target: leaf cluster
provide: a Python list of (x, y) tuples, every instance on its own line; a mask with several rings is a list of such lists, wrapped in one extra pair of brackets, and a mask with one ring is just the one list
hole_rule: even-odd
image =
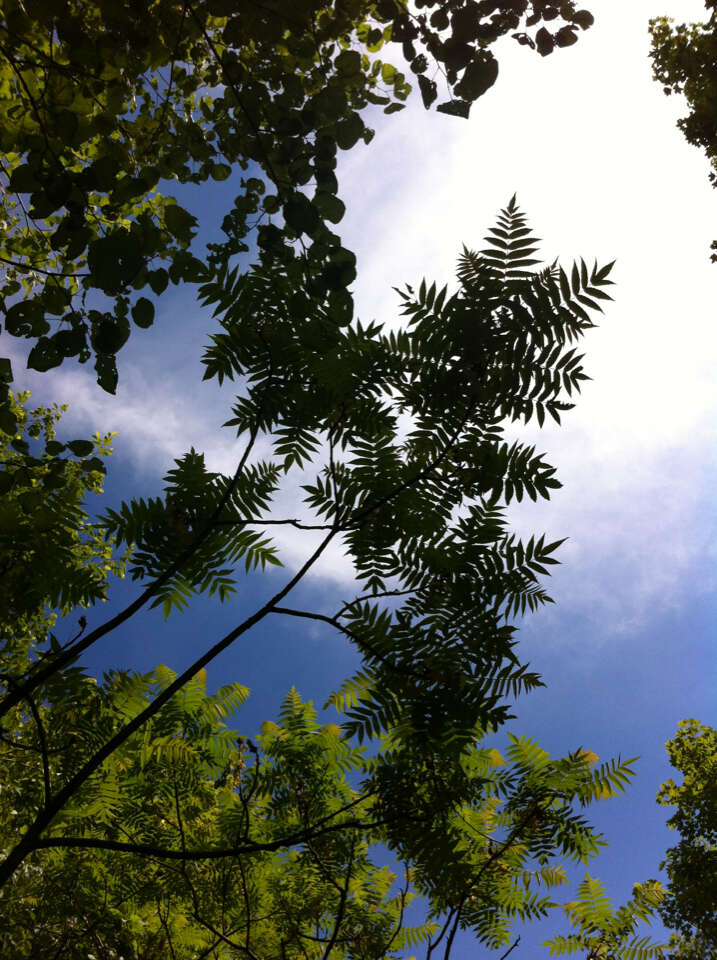
[[(292, 689), (284, 700), (277, 723), (265, 722), (257, 742), (224, 726), (249, 693), (236, 682), (208, 696), (201, 672), (150, 721), (117, 749), (76, 794), (5, 889), (1, 903), (3, 955), (12, 958), (53, 952), (59, 959), (136, 957), (263, 956), (389, 959), (421, 946), (431, 955), (448, 923), (470, 930), (490, 949), (509, 943), (512, 923), (540, 917), (556, 907), (553, 890), (567, 882), (561, 859), (590, 860), (599, 845), (599, 836), (572, 808), (620, 791), (631, 772), (627, 763), (591, 770), (595, 757), (585, 750), (556, 761), (526, 738), (511, 738), (507, 761), (478, 734), (453, 772), (438, 755), (411, 759), (387, 738), (374, 758), (352, 744), (337, 725), (319, 723), (314, 709)], [(56, 686), (41, 708), (41, 723), (53, 733), (52, 750), (45, 755), (30, 715), (20, 714), (0, 753), (6, 785), (0, 793), (0, 829), (4, 838), (43, 804), (43, 757), (55, 790), (102, 741), (173, 682), (172, 671), (161, 667), (149, 675), (109, 672), (98, 684), (76, 670), (66, 673), (64, 695)], [(567, 912), (582, 922), (596, 904), (582, 891)], [(418, 896), (429, 904), (422, 923), (408, 922), (407, 909)], [(396, 859), (384, 865), (374, 856), (378, 844), (387, 844)], [(624, 923), (641, 911), (632, 903), (619, 913)], [(612, 955), (631, 960), (657, 954), (616, 951)]]
[[(429, 106), (437, 87), (425, 74), (431, 61), (445, 73), (453, 97), (438, 109), (463, 115), (495, 79), (498, 65), (487, 47), (526, 18), (526, 27), (561, 16), (567, 23), (553, 36), (543, 27), (538, 32), (538, 49), (575, 42), (577, 25), (587, 29), (593, 18), (568, 0), (556, 6), (540, 2), (478, 4), (471, 0), (421, 4), (433, 13), (411, 14), (401, 0), (352, 0), (351, 4), (308, 0), (288, 11), (278, 0), (236, 6), (223, 0), (197, 0), (181, 5), (165, 0), (140, 5), (112, 0), (64, 2), (61, 17), (54, 3), (26, 4), (9, 0), (0, 18), (0, 217), (2, 221), (0, 303), (7, 335), (30, 340), (29, 367), (46, 372), (69, 358), (93, 362), (101, 388), (114, 393), (118, 377), (116, 356), (135, 326), (147, 329), (154, 321), (158, 297), (172, 284), (201, 282), (212, 269), (247, 249), (252, 230), (266, 259), (292, 260), (297, 245), (315, 251), (309, 276), (317, 285), (343, 293), (355, 277), (339, 239), (330, 228), (344, 216), (335, 173), (337, 153), (373, 136), (363, 117), (371, 105), (390, 113), (401, 109), (411, 88), (402, 72), (375, 56), (385, 44), (400, 43)], [(210, 246), (206, 263), (190, 252), (198, 221), (164, 189), (173, 181), (196, 184), (231, 178), (237, 196), (220, 221), (225, 240)]]
[(50, 631), (57, 614), (66, 615), (70, 610), (91, 605), (106, 598), (109, 575), (124, 575), (125, 558), (116, 558), (115, 543), (104, 527), (90, 520), (83, 504), (88, 494), (101, 494), (105, 468), (102, 458), (111, 453), (111, 434), (61, 443), (55, 438), (62, 407), (27, 409), (29, 394), (9, 394), (9, 408), (16, 430), (13, 435), (0, 430), (0, 634), (3, 643), (2, 670), (12, 676), (25, 670), (28, 649), (38, 644), (38, 635), (46, 634), (48, 643), (57, 643)]
[[(661, 84), (666, 95), (677, 93), (685, 97), (689, 106), (689, 114), (677, 121), (688, 142), (704, 149), (711, 166), (709, 180), (717, 187), (717, 15), (713, 0), (705, 0), (705, 7), (710, 14), (705, 23), (681, 24), (674, 26), (672, 18), (658, 17), (650, 20), (651, 47), (650, 56), (652, 60), (654, 79)], [(717, 250), (717, 241), (713, 241), (712, 250)], [(717, 252), (710, 258), (717, 263)]]
[[(543, 536), (521, 540), (507, 530), (505, 507), (522, 496), (547, 498), (559, 486), (554, 470), (532, 446), (505, 437), (507, 423), (559, 417), (586, 377), (576, 347), (606, 291), (610, 266), (531, 269), (536, 242), (514, 198), (503, 211), (481, 254), (463, 251), (455, 293), (426, 282), (398, 291), (405, 324), (399, 329), (347, 321), (332, 293), (305, 289), (292, 263), (260, 262), (246, 275), (224, 267), (200, 288), (221, 326), (206, 354), (207, 376), (236, 381), (238, 391), (228, 426), (237, 432), (243, 449), (233, 476), (211, 473), (194, 449), (174, 463), (161, 497), (129, 501), (106, 513), (101, 532), (106, 541), (134, 547), (130, 570), (145, 590), (126, 610), (62, 648), (31, 660), (15, 677), (4, 676), (0, 761), (8, 788), (0, 793), (7, 956), (63, 951), (67, 957), (167, 956), (393, 957), (418, 944), (449, 955), (457, 929), (466, 929), (491, 948), (508, 944), (514, 922), (542, 916), (556, 906), (550, 890), (566, 880), (560, 861), (589, 862), (602, 844), (581, 808), (622, 791), (631, 774), (630, 762), (614, 761), (597, 768), (588, 750), (555, 760), (528, 738), (511, 738), (506, 761), (484, 739), (509, 717), (510, 700), (541, 683), (515, 650), (516, 619), (549, 600), (542, 584), (559, 545)], [(358, 647), (363, 665), (330, 699), (345, 717), (342, 727), (319, 725), (312, 707), (290, 692), (276, 724), (265, 724), (259, 745), (223, 726), (248, 693), (236, 683), (207, 697), (203, 667), (268, 615), (324, 622)], [(305, 529), (320, 538), (304, 564), (267, 600), (177, 676), (164, 667), (145, 677), (114, 671), (95, 683), (76, 665), (78, 656), (149, 601), (177, 608), (201, 590), (225, 598), (252, 568), (279, 560), (270, 535), (276, 526)], [(357, 575), (356, 595), (332, 613), (283, 605), (294, 587), (332, 543), (349, 553)], [(276, 516), (278, 498), (303, 490), (300, 517)], [(407, 926), (405, 911), (415, 895), (429, 903), (425, 923)], [(404, 884), (371, 857), (378, 845), (403, 866)], [(66, 448), (80, 458), (87, 449), (72, 442)], [(31, 907), (43, 922), (27, 923)], [(638, 909), (629, 904), (621, 924)]]
[(717, 731), (691, 718), (680, 722), (676, 736), (666, 744), (670, 762), (684, 777), (680, 785), (671, 779), (662, 784), (656, 798), (661, 805), (677, 807), (667, 825), (680, 834), (680, 842), (668, 850), (660, 869), (666, 869), (669, 885), (659, 911), (664, 923), (679, 934), (677, 955), (688, 957), (696, 950), (703, 956), (711, 958), (717, 951), (717, 924), (714, 907), (717, 896)]

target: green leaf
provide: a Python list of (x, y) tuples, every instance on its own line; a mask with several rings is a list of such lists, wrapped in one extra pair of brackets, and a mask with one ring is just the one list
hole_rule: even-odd
[(353, 112), (347, 119), (340, 121), (336, 124), (335, 131), (336, 142), (339, 147), (344, 150), (349, 150), (355, 145), (362, 136), (364, 131), (364, 125), (358, 113)]
[[(4, 496), (12, 490), (15, 478), (14, 473), (5, 468), (0, 471), (0, 496)], [(0, 422), (0, 428), (3, 426)]]
[(419, 88), (424, 106), (427, 110), (431, 105), (437, 98), (437, 84), (433, 81), (422, 75), (418, 75), (418, 80)]
[(349, 286), (356, 278), (356, 257), (352, 252), (344, 248), (339, 248), (329, 256), (329, 263), (323, 272), (323, 276), (330, 291), (340, 291)]
[(15, 304), (6, 310), (5, 325), (8, 334), (19, 337), (37, 337), (49, 332), (50, 326), (44, 318), (41, 298), (25, 300)]
[(137, 243), (127, 230), (119, 229), (109, 235), (90, 242), (88, 249), (88, 266), (98, 287), (109, 294), (116, 293), (125, 285), (130, 283), (139, 272), (143, 264), (143, 259)]
[(491, 53), (484, 53), (480, 59), (475, 59), (465, 68), (462, 79), (454, 88), (455, 92), (466, 100), (473, 101), (481, 96), (496, 82), (498, 75), (498, 62)]
[(214, 163), (211, 168), (211, 177), (217, 181), (223, 181), (229, 178), (231, 174), (231, 168), (228, 164), (222, 163)]
[(50, 339), (61, 357), (66, 358), (77, 356), (86, 346), (87, 339), (86, 334), (86, 329), (84, 325), (78, 326), (71, 329), (64, 329), (56, 332)]
[(343, 217), (346, 209), (344, 203), (336, 196), (323, 191), (318, 191), (314, 196), (312, 202), (314, 207), (322, 218), (333, 223), (339, 223)]
[(106, 468), (104, 462), (96, 456), (82, 461), (81, 466), (83, 472), (95, 472), (106, 473)]
[(126, 317), (115, 317), (109, 313), (101, 314), (94, 310), (90, 311), (91, 329), (90, 338), (93, 349), (99, 354), (114, 355), (126, 342), (130, 333), (130, 326)]
[(8, 402), (4, 401), (0, 403), (0, 430), (11, 436), (17, 432), (18, 428), (18, 421), (16, 416), (13, 412)]
[(436, 108), (438, 112), (467, 119), (469, 116), (471, 103), (460, 100), (451, 100), (441, 104)]
[(189, 253), (188, 251), (182, 250), (176, 254), (169, 270), (169, 278), (174, 284), (181, 280), (187, 282), (199, 283), (206, 279), (206, 270), (204, 265), (200, 260)]
[(164, 268), (160, 268), (148, 272), (147, 276), (147, 280), (152, 291), (156, 295), (161, 295), (167, 287), (169, 282), (169, 277), (167, 272)]
[(13, 381), (12, 367), (10, 359), (2, 357), (0, 357), (0, 382), (9, 383)]
[(144, 329), (148, 328), (153, 324), (155, 313), (155, 309), (154, 305), (148, 298), (140, 297), (131, 308), (132, 318), (137, 326)]
[(120, 167), (117, 158), (111, 155), (104, 155), (96, 159), (87, 169), (85, 174), (87, 182), (92, 188), (103, 192), (107, 192), (111, 191), (116, 182)]
[(334, 64), (337, 71), (345, 77), (354, 77), (361, 73), (361, 56), (356, 50), (343, 50), (335, 59)]
[(40, 337), (28, 355), (27, 364), (28, 369), (34, 369), (43, 372), (60, 365), (62, 361), (62, 357), (56, 348), (52, 340), (45, 337)]
[(36, 172), (31, 166), (26, 164), (15, 169), (10, 176), (9, 184), (11, 191), (19, 193), (32, 193), (41, 187), (37, 179)]
[(101, 388), (111, 394), (115, 394), (118, 380), (118, 375), (115, 357), (106, 355), (98, 354), (95, 361), (95, 370), (97, 374), (97, 381)]
[(176, 204), (165, 205), (164, 212), (164, 222), (168, 231), (182, 243), (189, 243), (193, 236), (193, 230), (197, 224), (196, 218), (183, 208)]
[(389, 63), (383, 63), (381, 69), (381, 74), (382, 80), (385, 84), (390, 85), (392, 84), (398, 71), (394, 66)]
[(283, 213), (287, 225), (299, 235), (303, 233), (311, 235), (315, 232), (320, 223), (319, 214), (307, 197), (300, 193), (294, 193), (290, 199), (283, 205)]
[(66, 446), (68, 447), (75, 456), (81, 458), (90, 456), (94, 450), (94, 443), (88, 440), (75, 440), (67, 442)]

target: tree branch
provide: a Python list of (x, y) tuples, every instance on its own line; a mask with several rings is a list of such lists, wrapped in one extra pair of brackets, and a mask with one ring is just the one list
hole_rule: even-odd
[(343, 920), (347, 902), (356, 844), (356, 840), (354, 836), (354, 841), (351, 846), (351, 850), (347, 867), (345, 882), (341, 890), (332, 933), (324, 951), (322, 960), (329, 960), (330, 954), (336, 942)]
[(34, 842), (33, 849), (63, 848), (107, 850), (163, 860), (186, 862), (221, 859), (265, 852), (273, 852), (308, 842), (318, 837), (348, 829), (358, 829), (365, 830), (382, 825), (378, 822), (366, 822), (359, 820), (351, 820), (329, 825), (320, 830), (313, 830), (309, 833), (303, 830), (274, 841), (247, 843), (228, 848), (180, 849), (167, 849), (151, 845), (91, 837), (49, 837), (41, 838)]
[[(31, 691), (35, 689), (60, 670), (74, 662), (78, 656), (100, 639), (124, 623), (140, 610), (151, 597), (180, 570), (184, 563), (193, 555), (212, 532), (213, 517), (206, 526), (170, 566), (122, 611), (91, 632), (75, 645), (70, 647), (38, 669), (31, 667), (24, 685), (25, 689)], [(251, 434), (246, 448), (233, 477), (213, 514), (217, 517), (227, 504), (243, 470), (257, 436), (258, 430), (254, 430)], [(21, 701), (22, 695), (7, 694), (0, 703), (0, 718)]]
[(245, 526), (264, 525), (290, 525), (302, 530), (321, 530), (326, 531), (334, 528), (333, 524), (307, 524), (303, 523), (297, 519), (289, 519), (275, 520), (263, 518), (247, 518), (239, 520), (217, 520), (213, 521), (213, 526), (230, 526), (241, 525)]
[(455, 911), (455, 915), (447, 941), (444, 953), (444, 960), (449, 960), (455, 936), (459, 925), (462, 909), (466, 900), (467, 894), (464, 894), (459, 901), (459, 903)]
[(499, 960), (505, 960), (509, 955), (519, 944), (521, 939), (520, 934), (516, 939), (514, 943), (502, 954)]
[(34, 265), (30, 265), (1, 256), (0, 261), (9, 265), (23, 272), (33, 272), (40, 273), (49, 277), (55, 278), (60, 277), (79, 277), (90, 276), (90, 272), (79, 272), (52, 271)]
[(238, 637), (247, 632), (265, 617), (303, 578), (335, 536), (336, 530), (331, 530), (295, 575), (263, 606), (210, 648), (171, 683), (142, 711), (126, 724), (89, 759), (57, 794), (52, 802), (41, 813), (0, 865), (0, 889), (5, 884), (30, 852), (36, 849), (42, 833), (50, 824), (58, 812), (109, 756), (152, 717), (202, 669), (233, 643)]
[(270, 612), (328, 623), (354, 643), (359, 649), (368, 653), (388, 669), (404, 676), (412, 677), (418, 681), (422, 681), (426, 678), (405, 666), (399, 667), (377, 649), (367, 640), (358, 636), (352, 631), (339, 622), (335, 617), (314, 612), (306, 611), (283, 607), (276, 607)]

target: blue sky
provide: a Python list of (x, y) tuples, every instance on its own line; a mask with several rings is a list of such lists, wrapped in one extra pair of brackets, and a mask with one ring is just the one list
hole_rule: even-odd
[[(593, 809), (611, 847), (592, 868), (619, 903), (628, 897), (633, 883), (654, 875), (671, 837), (664, 825), (668, 813), (653, 800), (658, 786), (670, 773), (663, 745), (684, 716), (717, 725), (715, 486), (715, 286), (717, 267), (709, 264), (709, 243), (717, 235), (715, 194), (707, 182), (708, 164), (701, 152), (687, 145), (674, 124), (685, 108), (650, 79), (648, 19), (663, 13), (683, 19), (700, 19), (705, 7), (695, 0), (603, 0), (591, 4), (598, 21), (576, 46), (542, 60), (510, 42), (498, 51), (502, 70), (496, 86), (474, 108), (470, 122), (426, 113), (415, 103), (397, 117), (377, 117), (377, 134), (371, 145), (343, 156), (338, 176), (348, 213), (340, 228), (343, 240), (360, 258), (355, 294), (361, 318), (398, 322), (394, 286), (427, 278), (450, 284), (461, 243), (477, 247), (498, 211), (515, 191), (542, 243), (545, 258), (616, 260), (614, 302), (585, 344), (590, 383), (563, 428), (521, 432), (547, 452), (565, 486), (549, 504), (523, 506), (510, 512), (517, 530), (568, 538), (551, 585), (556, 604), (529, 620), (521, 631), (521, 655), (543, 674), (547, 687), (518, 702), (512, 731), (531, 735), (556, 755), (584, 744), (603, 757), (641, 755), (636, 782), (625, 797)], [(238, 452), (234, 437), (218, 427), (227, 417), (232, 392), (201, 383), (199, 358), (213, 321), (185, 291), (169, 290), (158, 304), (158, 319), (151, 331), (137, 331), (120, 357), (120, 387), (116, 399), (102, 396), (86, 369), (67, 367), (42, 376), (16, 370), (17, 387), (30, 386), (35, 400), (68, 402), (67, 435), (117, 429), (116, 454), (111, 462), (106, 501), (155, 493), (163, 472), (191, 445), (205, 451), (211, 468), (230, 470)], [(354, 653), (330, 633), (275, 619), (225, 653), (209, 670), (210, 685), (236, 678), (254, 691), (238, 723), (247, 734), (272, 715), (291, 683), (319, 705), (356, 662)], [(127, 665), (147, 670), (161, 661), (181, 670), (204, 644), (244, 618), (266, 585), (254, 577), (228, 605), (201, 600), (165, 624), (157, 611), (143, 614), (88, 657), (89, 669)], [(298, 598), (307, 605), (329, 606), (350, 594), (350, 568), (335, 554), (319, 567)], [(187, 199), (208, 219), (232, 188), (229, 181)], [(554, 926), (526, 930), (515, 958), (537, 956), (534, 947)], [(286, 535), (280, 545), (289, 568), (307, 551), (298, 536)], [(483, 955), (464, 937), (456, 949), (457, 960)], [(122, 583), (116, 598), (133, 596), (134, 586)]]

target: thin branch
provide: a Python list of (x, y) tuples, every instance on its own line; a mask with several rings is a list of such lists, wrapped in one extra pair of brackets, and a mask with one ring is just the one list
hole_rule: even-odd
[(410, 883), (409, 882), (409, 868), (407, 863), (404, 863), (405, 874), (406, 882), (400, 893), (401, 903), (398, 920), (394, 931), (382, 951), (383, 955), (387, 954), (403, 926), (403, 922)]
[(498, 960), (505, 960), (509, 955), (519, 944), (521, 939), (520, 935), (518, 935), (514, 943), (509, 947), (507, 951), (504, 952)]
[[(78, 641), (85, 631), (87, 626), (87, 622), (84, 615), (79, 618), (78, 623), (80, 627), (77, 633), (66, 641), (59, 647), (59, 652), (67, 650)], [(37, 653), (36, 665), (42, 663), (52, 658), (58, 651), (49, 648), (48, 650)]]
[(467, 896), (465, 893), (461, 898), (455, 912), (455, 916), (446, 944), (444, 955), (444, 960), (449, 960), (455, 936), (460, 922), (461, 912)]
[(149, 153), (153, 149), (160, 132), (164, 125), (166, 119), (171, 91), (174, 81), (175, 63), (188, 10), (188, 6), (183, 6), (179, 28), (171, 57), (170, 68), (170, 73), (161, 110), (161, 115), (152, 136), (149, 146)]
[(340, 609), (333, 617), (337, 618), (341, 616), (353, 606), (365, 600), (380, 599), (391, 597), (405, 596), (415, 594), (417, 588), (406, 589), (386, 590), (377, 592), (364, 594), (355, 598), (351, 601), (346, 601)]
[(57, 278), (58, 277), (79, 277), (90, 276), (90, 272), (79, 272), (51, 271), (35, 265), (29, 265), (1, 256), (0, 261), (12, 266), (21, 271), (29, 273), (33, 272), (40, 273), (49, 277)]
[(449, 454), (460, 434), (464, 428), (475, 408), (475, 404), (472, 397), (468, 410), (439, 455), (430, 463), (416, 474), (408, 478), (391, 491), (359, 512), (356, 517), (350, 517), (350, 525), (355, 526), (366, 517), (394, 499), (404, 491), (431, 474)]
[[(207, 525), (167, 569), (122, 611), (91, 632), (75, 646), (69, 647), (45, 666), (34, 670), (32, 666), (24, 685), (26, 690), (33, 691), (60, 670), (69, 665), (82, 653), (104, 636), (123, 624), (142, 608), (151, 597), (180, 570), (183, 565), (199, 548), (212, 532), (212, 518)], [(233, 478), (214, 511), (214, 515), (218, 516), (227, 504), (237, 484), (254, 444), (258, 432), (255, 428), (251, 433), (246, 447)], [(0, 718), (20, 702), (22, 696), (7, 694), (0, 703)]]
[(157, 902), (157, 915), (164, 930), (172, 960), (176, 960), (176, 955), (175, 953), (168, 922), (169, 914), (169, 905), (167, 905), (166, 913), (163, 915), (161, 907), (161, 902), (158, 897)]
[(218, 938), (204, 950), (196, 956), (196, 960), (204, 960), (215, 950), (218, 945), (222, 942), (220, 937), (216, 937)]
[[(206, 26), (196, 12), (191, 4), (186, 3), (185, 8), (190, 14), (201, 31), (204, 39), (212, 53), (221, 70), (224, 81), (228, 88), (231, 89), (245, 118), (257, 139), (257, 144), (261, 143), (260, 137), (261, 131), (246, 107), (242, 98), (237, 84), (229, 81), (224, 72), (222, 65), (222, 58), (211, 36), (207, 30)], [(284, 193), (284, 188), (267, 154), (262, 150), (264, 154), (264, 161), (269, 175), (275, 184), (280, 195)]]
[(302, 530), (329, 530), (335, 527), (331, 524), (305, 524), (296, 519), (289, 519), (275, 520), (263, 518), (245, 518), (238, 520), (217, 520), (213, 521), (214, 526), (234, 526), (273, 525), (290, 525)]
[(202, 917), (195, 911), (194, 918), (211, 933), (221, 941), (225, 943), (234, 949), (245, 953), (252, 960), (259, 960), (261, 959), (248, 948), (234, 941), (217, 929), (208, 921)]
[(178, 787), (177, 789), (176, 779), (173, 779), (173, 790), (174, 794), (178, 828), (179, 832), (182, 852), (184, 855), (186, 852), (186, 844), (185, 835), (179, 800)]
[(455, 911), (452, 908), (448, 913), (446, 921), (437, 939), (433, 942), (429, 942), (426, 956), (426, 960), (430, 960), (431, 955), (434, 949), (438, 947), (446, 933), (449, 927)]
[(328, 960), (339, 933), (346, 909), (356, 845), (356, 837), (354, 836), (346, 872), (345, 882), (341, 890), (332, 933), (323, 955), (322, 960)]
[[(88, 760), (56, 795), (52, 803), (47, 806), (0, 865), (0, 888), (4, 885), (30, 852), (37, 848), (42, 831), (48, 827), (56, 815), (76, 792), (114, 751), (125, 742), (153, 716), (202, 669), (233, 643), (238, 637), (247, 632), (263, 619), (302, 579), (328, 546), (336, 533), (333, 529), (322, 541), (299, 570), (267, 603), (211, 647), (170, 684), (142, 711), (127, 723)], [(47, 845), (53, 845), (50, 841), (62, 838), (48, 838)]]
[[(41, 754), (42, 750), (40, 747), (20, 742), (8, 736), (0, 729), (0, 742), (14, 749), (31, 752), (37, 754)], [(56, 748), (51, 750), (47, 750), (47, 756), (57, 755), (63, 752), (64, 748)]]
[(339, 622), (336, 618), (318, 613), (277, 606), (270, 612), (328, 623), (354, 643), (362, 650), (366, 651), (388, 669), (404, 676), (412, 677), (422, 682), (425, 678), (404, 665), (399, 667), (367, 640), (359, 636)]
[(246, 918), (245, 927), (245, 947), (248, 952), (250, 949), (251, 921), (251, 905), (244, 866), (240, 857), (236, 857), (237, 865), (240, 873)]
[(273, 852), (308, 842), (313, 838), (351, 828), (369, 829), (381, 824), (354, 820), (330, 825), (322, 829), (311, 832), (301, 831), (274, 841), (263, 842), (252, 842), (229, 848), (181, 849), (167, 849), (147, 844), (143, 844), (90, 837), (53, 837), (39, 838), (33, 845), (33, 849), (57, 848), (110, 850), (115, 852), (155, 858), (159, 860), (186, 861), (190, 862), (206, 860), (213, 860), (265, 852)]

